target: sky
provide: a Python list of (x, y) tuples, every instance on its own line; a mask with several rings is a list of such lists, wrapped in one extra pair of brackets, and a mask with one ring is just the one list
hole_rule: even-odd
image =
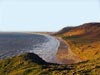
[(0, 31), (58, 31), (64, 27), (71, 26), (77, 26), (85, 23), (94, 22), (100, 22), (100, 0), (0, 0)]

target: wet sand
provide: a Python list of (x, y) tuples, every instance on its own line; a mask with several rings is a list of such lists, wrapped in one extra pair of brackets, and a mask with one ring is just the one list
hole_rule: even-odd
[(76, 63), (81, 62), (81, 60), (78, 56), (74, 54), (70, 48), (70, 47), (67, 42), (60, 37), (58, 37), (56, 38), (60, 41), (60, 45), (58, 49), (57, 56), (57, 57), (60, 63), (61, 62), (63, 64), (72, 64)]

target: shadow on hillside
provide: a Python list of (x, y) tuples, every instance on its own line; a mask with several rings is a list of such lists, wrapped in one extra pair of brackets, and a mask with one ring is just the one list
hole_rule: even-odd
[(51, 63), (47, 62), (41, 58), (37, 55), (33, 53), (25, 53), (24, 57), (25, 61), (30, 60), (35, 63), (39, 64), (40, 65), (57, 65), (57, 63)]

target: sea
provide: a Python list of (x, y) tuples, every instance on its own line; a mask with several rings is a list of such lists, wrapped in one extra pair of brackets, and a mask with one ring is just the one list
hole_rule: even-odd
[(14, 56), (22, 54), (28, 52), (34, 53), (36, 54), (44, 60), (48, 62), (57, 63), (56, 53), (57, 53), (58, 48), (60, 44), (60, 43), (55, 37), (45, 34), (41, 34), (31, 33), (33, 34), (29, 33), (0, 33), (0, 59), (10, 58)]

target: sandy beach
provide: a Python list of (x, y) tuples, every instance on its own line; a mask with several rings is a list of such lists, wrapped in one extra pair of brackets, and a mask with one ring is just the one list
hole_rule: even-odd
[(73, 53), (70, 47), (67, 42), (60, 37), (58, 37), (56, 38), (60, 41), (60, 45), (57, 52), (57, 57), (59, 61), (63, 64), (71, 64), (79, 62), (81, 62), (81, 60), (78, 56)]

